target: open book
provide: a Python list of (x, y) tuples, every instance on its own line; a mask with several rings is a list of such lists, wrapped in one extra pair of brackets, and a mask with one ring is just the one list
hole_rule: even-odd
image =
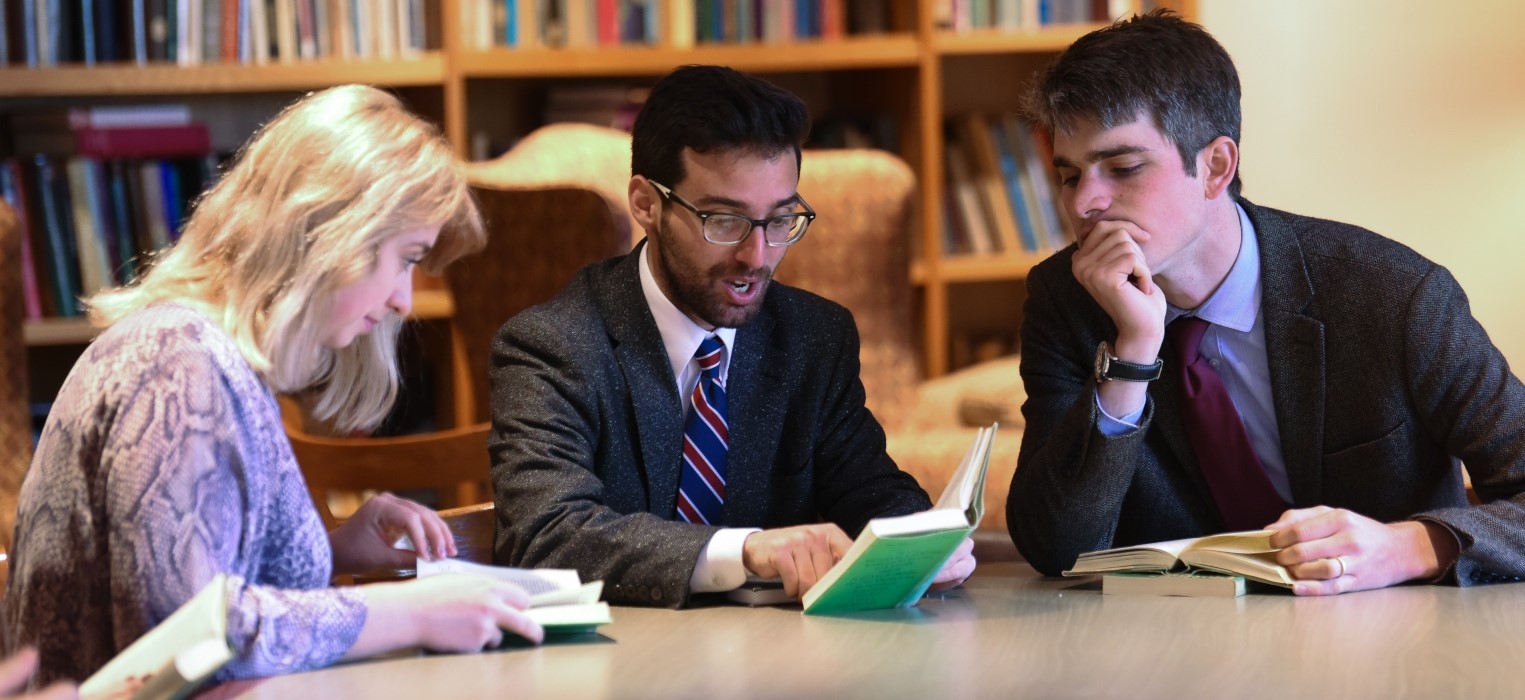
[(871, 520), (841, 559), (803, 597), (803, 611), (807, 614), (837, 613), (911, 606), (919, 600), (943, 565), (980, 522), (984, 512), (983, 493), (990, 452), (998, 424), (979, 430), (975, 439), (938, 501), (931, 510), (904, 516)]
[(1062, 573), (1067, 576), (1074, 576), (1115, 572), (1163, 572), (1208, 571), (1240, 576), (1267, 584), (1289, 588), (1294, 584), (1290, 573), (1275, 561), (1275, 549), (1270, 542), (1272, 531), (1262, 530), (1229, 533), (1085, 553), (1080, 555), (1072, 569)]
[(603, 581), (582, 583), (575, 569), (532, 569), (492, 566), (454, 559), (431, 561), (420, 559), (417, 563), (417, 574), (419, 578), (448, 573), (467, 573), (481, 575), (516, 584), (531, 595), (531, 607), (525, 613), (543, 628), (548, 636), (592, 633), (598, 626), (612, 623), (609, 605), (601, 600)]
[(186, 697), (201, 683), (233, 658), (233, 651), (227, 639), (227, 607), (229, 583), (227, 576), (219, 574), (170, 616), (141, 637), (86, 680), (79, 688), (80, 696), (88, 700), (99, 698), (132, 698), (136, 700), (161, 700)]

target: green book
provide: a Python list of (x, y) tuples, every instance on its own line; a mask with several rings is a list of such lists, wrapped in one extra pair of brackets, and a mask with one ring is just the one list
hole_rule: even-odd
[(845, 555), (805, 595), (802, 602), (804, 614), (829, 614), (912, 606), (917, 603), (947, 560), (978, 525), (984, 513), (983, 492), (990, 451), (998, 426), (994, 424), (979, 431), (974, 442), (934, 507), (923, 513), (871, 520)]

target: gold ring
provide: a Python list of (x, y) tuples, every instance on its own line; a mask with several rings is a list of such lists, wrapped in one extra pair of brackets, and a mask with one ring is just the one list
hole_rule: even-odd
[(1345, 575), (1346, 571), (1346, 566), (1341, 556), (1336, 556), (1331, 559), (1338, 565), (1338, 572), (1333, 578), (1337, 579)]

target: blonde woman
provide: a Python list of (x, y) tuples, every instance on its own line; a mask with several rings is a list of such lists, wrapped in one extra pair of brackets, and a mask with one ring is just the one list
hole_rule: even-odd
[(405, 531), (427, 559), (452, 553), (450, 533), (438, 516), (424, 506), (386, 495), (368, 501), (344, 526), (325, 534), (281, 426), (274, 394), (301, 391), (315, 395), (315, 413), (345, 431), (379, 423), (396, 395), (395, 337), (411, 303), (411, 268), (437, 269), (484, 243), (480, 217), (448, 148), (434, 129), (406, 112), (394, 97), (368, 87), (344, 86), (312, 94), (289, 107), (256, 134), (224, 177), (204, 195), (180, 238), (136, 285), (104, 292), (90, 299), (92, 321), (105, 329), (78, 362), (61, 389), (21, 492), (7, 607), (19, 643), (38, 647), (42, 664), (34, 685), (58, 678), (83, 679), (164, 618), (220, 572), (234, 577), (229, 636), (237, 657), (217, 676), (221, 680), (294, 672), (407, 646), (466, 652), (499, 643), (503, 629), (538, 642), (543, 632), (521, 614), (529, 599), (519, 588), (466, 576), (362, 587), (330, 588), (331, 576), (412, 561), (388, 543)]

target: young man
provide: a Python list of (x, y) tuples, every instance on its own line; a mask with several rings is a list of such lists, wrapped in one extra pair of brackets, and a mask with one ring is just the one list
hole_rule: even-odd
[[(1234, 530), (1269, 528), (1300, 594), (1323, 594), (1382, 587), (1410, 580), (1481, 582), (1518, 579), (1525, 571), (1525, 390), (1469, 311), (1464, 293), (1445, 269), (1370, 231), (1257, 206), (1239, 194), (1240, 87), (1231, 58), (1201, 27), (1159, 11), (1099, 30), (1079, 39), (1042, 74), (1029, 96), (1028, 110), (1052, 135), (1063, 206), (1076, 231), (1077, 245), (1036, 266), (1029, 277), (1022, 333), (1022, 375), (1028, 391), (1025, 437), (1007, 505), (1012, 539), (1037, 570), (1056, 575), (1085, 551)], [(1468, 507), (1457, 459), (1463, 459), (1486, 506)]]
[[(773, 272), (816, 215), (796, 191), (808, 116), (800, 99), (758, 78), (720, 67), (690, 66), (675, 71), (655, 85), (633, 128), (629, 204), (648, 237), (631, 254), (586, 267), (555, 299), (510, 319), (495, 339), (491, 374), (494, 429), (490, 442), (498, 519), (495, 559), (511, 565), (576, 568), (584, 579), (603, 579), (610, 602), (681, 607), (693, 593), (734, 590), (750, 575), (781, 578), (788, 594), (799, 597), (835, 563), (869, 519), (923, 511), (931, 506), (925, 492), (886, 455), (884, 432), (864, 406), (856, 330), (850, 312), (808, 292), (772, 283)], [(972, 543), (967, 542), (937, 577), (938, 587), (957, 585), (973, 571)]]

